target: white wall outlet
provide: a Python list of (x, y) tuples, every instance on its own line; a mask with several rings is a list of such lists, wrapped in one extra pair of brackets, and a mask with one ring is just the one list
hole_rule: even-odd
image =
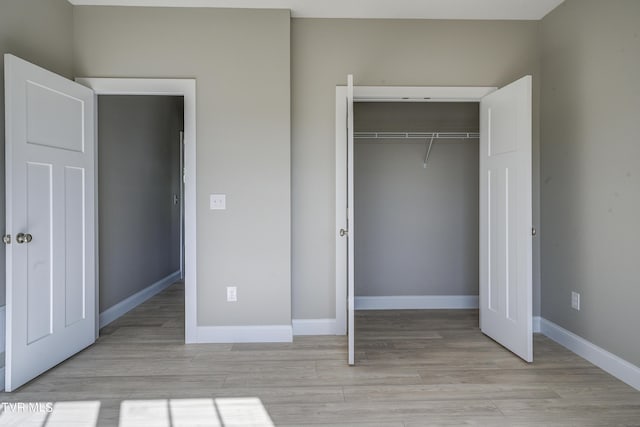
[(226, 208), (226, 195), (224, 194), (211, 194), (210, 197), (210, 210), (225, 210)]
[(228, 286), (227, 289), (227, 302), (237, 302), (237, 287), (235, 286)]
[(580, 294), (576, 292), (572, 292), (571, 295), (571, 307), (574, 309), (579, 311), (580, 309)]

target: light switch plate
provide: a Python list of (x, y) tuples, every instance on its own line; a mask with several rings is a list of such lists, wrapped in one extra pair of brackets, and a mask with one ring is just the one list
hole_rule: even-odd
[(227, 302), (237, 302), (237, 287), (233, 286), (228, 286), (227, 289)]
[(226, 208), (226, 195), (224, 194), (211, 194), (210, 197), (210, 209), (213, 210), (225, 210)]
[(579, 311), (580, 309), (580, 294), (576, 292), (572, 292), (571, 295), (571, 304), (572, 308)]

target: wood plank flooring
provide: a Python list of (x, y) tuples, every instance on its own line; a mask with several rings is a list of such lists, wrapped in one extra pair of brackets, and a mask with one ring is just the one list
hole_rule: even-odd
[(449, 425), (534, 426), (640, 426), (640, 393), (541, 335), (535, 337), (535, 362), (528, 365), (479, 332), (477, 310), (375, 311), (357, 312), (357, 367), (346, 366), (346, 337), (327, 336), (295, 337), (292, 344), (183, 344), (183, 285), (178, 283), (103, 329), (97, 343), (11, 394), (0, 393), (0, 402), (56, 402), (52, 414), (0, 412), (0, 425), (50, 426), (230, 426), (234, 425), (403, 427)]

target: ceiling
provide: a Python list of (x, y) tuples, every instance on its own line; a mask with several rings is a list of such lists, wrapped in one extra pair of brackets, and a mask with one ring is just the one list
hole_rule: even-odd
[(75, 5), (149, 6), (176, 7), (203, 7), (271, 9), (290, 9), (293, 17), (333, 18), (379, 18), (412, 19), (454, 19), (539, 20), (565, 0), (68, 0)]

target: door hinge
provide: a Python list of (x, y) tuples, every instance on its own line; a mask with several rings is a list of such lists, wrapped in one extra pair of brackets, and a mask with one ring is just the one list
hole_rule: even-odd
[(535, 227), (532, 227), (532, 236), (536, 237), (535, 236), (537, 235), (537, 231)]
[(6, 244), (10, 244), (11, 242), (11, 235), (8, 234), (3, 236), (3, 242)]

